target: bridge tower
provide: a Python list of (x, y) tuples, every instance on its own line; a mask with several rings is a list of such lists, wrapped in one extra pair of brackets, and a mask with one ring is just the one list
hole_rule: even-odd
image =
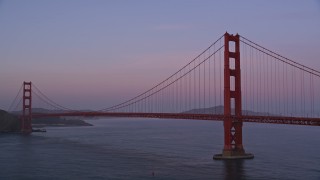
[(23, 85), (23, 109), (21, 121), (21, 129), (22, 133), (28, 134), (32, 132), (32, 127), (31, 123), (32, 117), (32, 98), (31, 87), (32, 83), (30, 82), (24, 82)]
[[(224, 44), (224, 108), (224, 146), (222, 154), (214, 155), (213, 159), (247, 159), (255, 157), (251, 154), (246, 154), (242, 142), (242, 124), (243, 126), (242, 117), (242, 112), (241, 89), (241, 81), (240, 58), (240, 35), (231, 35), (226, 32), (224, 36), (225, 43)], [(229, 50), (231, 46), (235, 46), (231, 49), (235, 51)]]

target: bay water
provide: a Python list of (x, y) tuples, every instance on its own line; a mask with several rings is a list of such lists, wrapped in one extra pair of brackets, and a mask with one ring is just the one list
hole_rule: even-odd
[(165, 119), (120, 118), (106, 118), (102, 119), (86, 120), (95, 126), (81, 127), (48, 127), (46, 133), (34, 133), (30, 135), (12, 134), (0, 134), (0, 179), (116, 179), (212, 179), (221, 179), (225, 180), (240, 179), (279, 179), (296, 180), (300, 179), (311, 180), (320, 180), (320, 127), (248, 123), (244, 123), (243, 130), (243, 139), (246, 152), (253, 153), (256, 157), (251, 160), (232, 160), (224, 161), (212, 159), (213, 155), (222, 152), (223, 144), (223, 122), (213, 121)]

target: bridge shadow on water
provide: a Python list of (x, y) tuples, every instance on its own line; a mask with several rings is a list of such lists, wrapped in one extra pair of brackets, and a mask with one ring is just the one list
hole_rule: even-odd
[(246, 160), (243, 160), (239, 159), (241, 160), (225, 160), (223, 161), (224, 167), (224, 180), (243, 180), (247, 179), (246, 174), (246, 170), (245, 172), (244, 165)]

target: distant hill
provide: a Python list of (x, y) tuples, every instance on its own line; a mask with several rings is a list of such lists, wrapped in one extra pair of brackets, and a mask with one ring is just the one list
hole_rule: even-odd
[(16, 132), (20, 131), (20, 123), (18, 117), (3, 110), (0, 110), (0, 132)]
[[(181, 113), (192, 114), (224, 114), (224, 106), (216, 106), (214, 107), (206, 108), (194, 109), (187, 111)], [(263, 116), (268, 115), (268, 113), (261, 112), (257, 112), (246, 110), (242, 110), (242, 115), (246, 115)], [(235, 110), (233, 109), (231, 109), (231, 111), (233, 114)]]

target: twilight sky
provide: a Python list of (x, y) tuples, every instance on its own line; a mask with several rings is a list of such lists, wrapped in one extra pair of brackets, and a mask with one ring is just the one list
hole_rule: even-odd
[(151, 87), (177, 70), (191, 60), (226, 31), (234, 34), (238, 33), (268, 48), (305, 65), (320, 69), (320, 0), (286, 0), (280, 1), (276, 0), (262, 1), (253, 0), (237, 1), (188, 0), (137, 0), (133, 1), (117, 0), (57, 0), (53, 1), (33, 0), (26, 1), (18, 0), (0, 0), (0, 109), (7, 109), (14, 98), (23, 81), (32, 81), (47, 95), (60, 104), (75, 109), (101, 109), (131, 97)]

